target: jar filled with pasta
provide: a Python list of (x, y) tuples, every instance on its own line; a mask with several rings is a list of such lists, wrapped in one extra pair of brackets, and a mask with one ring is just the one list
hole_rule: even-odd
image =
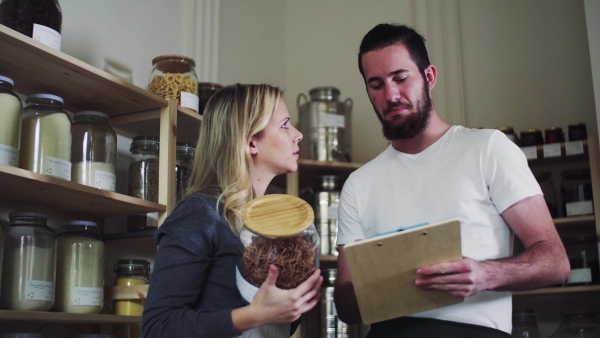
[(187, 56), (172, 54), (156, 56), (152, 61), (153, 68), (149, 78), (148, 90), (153, 93), (162, 96), (167, 99), (175, 100), (180, 106), (199, 112), (198, 79), (195, 70), (195, 61), (191, 58)]

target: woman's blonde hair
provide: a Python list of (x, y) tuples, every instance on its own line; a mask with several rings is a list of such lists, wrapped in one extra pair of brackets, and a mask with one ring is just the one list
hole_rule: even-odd
[(185, 199), (198, 192), (207, 194), (217, 199), (217, 206), (223, 201), (223, 214), (233, 232), (238, 234), (242, 227), (241, 210), (245, 204), (254, 197), (249, 174), (253, 163), (249, 150), (249, 144), (252, 136), (258, 136), (268, 124), (278, 101), (284, 93), (280, 88), (264, 84), (236, 84), (225, 87), (214, 94), (208, 102), (205, 108), (193, 162), (193, 167), (184, 196)]

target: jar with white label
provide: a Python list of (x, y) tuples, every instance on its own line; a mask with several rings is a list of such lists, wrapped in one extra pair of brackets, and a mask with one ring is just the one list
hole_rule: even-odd
[(66, 112), (62, 109), (64, 101), (61, 97), (50, 94), (34, 94), (26, 97), (26, 105), (23, 112), (19, 161), (19, 167), (40, 174), (45, 174), (70, 181), (71, 177), (71, 121)]
[(71, 177), (71, 181), (109, 191), (115, 191), (116, 185), (116, 177), (115, 173), (116, 163), (117, 141), (116, 134), (112, 127), (107, 125), (108, 119), (108, 115), (104, 113), (95, 111), (82, 111), (74, 114), (74, 122), (72, 128), (72, 136), (71, 159), (72, 164)]
[(63, 223), (57, 240), (56, 297), (54, 310), (59, 312), (97, 314), (102, 310), (104, 299), (105, 247), (95, 222), (84, 220), (76, 220)]
[(0, 0), (0, 24), (4, 25), (55, 49), (60, 51), (61, 43), (62, 12), (58, 0)]
[(152, 61), (153, 68), (149, 78), (148, 90), (153, 93), (162, 96), (167, 99), (171, 99), (176, 101), (180, 106), (199, 112), (198, 81), (195, 69), (195, 62), (192, 58), (181, 55), (169, 54), (155, 57)]
[(562, 172), (562, 180), (561, 187), (564, 209), (564, 215), (568, 217), (571, 216), (577, 216), (590, 215), (594, 214), (593, 205), (593, 195), (591, 181), (591, 174), (589, 169), (576, 169)]
[(17, 167), (18, 163), (21, 123), (22, 104), (20, 99), (12, 90), (15, 82), (10, 78), (0, 75), (0, 119), (2, 122), (0, 125), (0, 164), (5, 164)]
[(53, 307), (55, 299), (55, 282), (56, 244), (54, 231), (47, 226), (47, 216), (41, 213), (33, 212), (13, 212), (9, 214), (10, 224), (4, 231), (4, 247), (3, 252), (4, 258), (2, 276), (2, 293), (0, 297), (0, 308), (8, 310), (23, 311), (48, 311)]

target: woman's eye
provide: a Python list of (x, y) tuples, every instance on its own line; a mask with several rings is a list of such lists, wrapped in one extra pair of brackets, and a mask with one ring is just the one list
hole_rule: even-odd
[(289, 120), (286, 120), (282, 125), (281, 127), (285, 129), (288, 129), (288, 126)]

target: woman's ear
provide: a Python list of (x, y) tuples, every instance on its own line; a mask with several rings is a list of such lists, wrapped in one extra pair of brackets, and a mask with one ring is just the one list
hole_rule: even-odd
[(251, 155), (256, 155), (258, 152), (258, 146), (257, 141), (253, 138), (252, 137), (249, 143), (249, 150)]

